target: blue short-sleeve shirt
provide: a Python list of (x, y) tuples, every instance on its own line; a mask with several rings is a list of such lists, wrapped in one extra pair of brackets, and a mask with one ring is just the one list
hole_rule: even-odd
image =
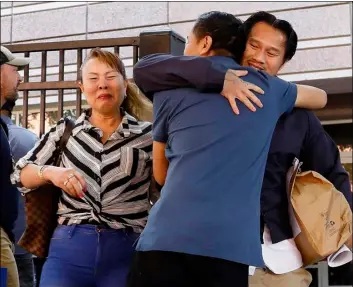
[[(297, 90), (295, 85), (247, 67), (248, 73), (244, 80), (260, 86), (266, 93), (261, 97), (264, 107), (252, 113), (243, 104), (239, 104), (240, 115), (235, 115), (226, 99), (218, 94), (202, 93), (192, 88), (177, 89), (160, 92), (154, 95), (154, 115), (153, 140), (166, 143), (166, 155), (170, 163), (165, 184), (161, 192), (161, 196), (150, 212), (147, 224), (137, 245), (137, 251), (147, 251), (156, 250), (177, 252), (218, 258), (255, 266), (263, 266), (260, 237), (260, 196), (266, 161), (273, 131), (280, 115), (291, 110), (296, 100)], [(211, 57), (216, 61), (233, 70), (241, 67), (231, 59), (226, 57)]]

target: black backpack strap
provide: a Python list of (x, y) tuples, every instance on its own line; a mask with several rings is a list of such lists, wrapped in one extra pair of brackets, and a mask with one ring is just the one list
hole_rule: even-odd
[(60, 140), (58, 148), (59, 152), (58, 156), (55, 162), (56, 163), (55, 166), (59, 166), (60, 165), (61, 157), (62, 152), (63, 152), (70, 137), (73, 129), (75, 126), (75, 122), (70, 118), (65, 118), (65, 124), (66, 122), (65, 129), (63, 135)]

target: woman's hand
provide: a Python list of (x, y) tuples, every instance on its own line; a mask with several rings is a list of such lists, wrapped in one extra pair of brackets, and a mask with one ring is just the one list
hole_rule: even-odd
[(239, 100), (247, 106), (251, 111), (255, 112), (256, 110), (255, 106), (251, 103), (254, 102), (258, 107), (262, 108), (263, 107), (262, 103), (256, 95), (249, 90), (252, 90), (260, 94), (264, 94), (264, 91), (256, 85), (243, 81), (239, 77), (247, 75), (249, 71), (243, 70), (233, 70), (229, 69), (226, 74), (223, 89), (221, 93), (225, 98), (227, 98), (235, 114), (239, 114), (239, 110), (236, 103), (235, 99)]
[(65, 168), (50, 166), (43, 170), (43, 176), (45, 180), (49, 181), (56, 186), (60, 188), (73, 197), (77, 197), (82, 198), (87, 190), (87, 185), (82, 175), (73, 169), (69, 168)]

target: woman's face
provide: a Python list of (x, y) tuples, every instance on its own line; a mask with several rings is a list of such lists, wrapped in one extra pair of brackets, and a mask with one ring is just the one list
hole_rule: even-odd
[(82, 92), (86, 97), (88, 103), (92, 109), (102, 114), (108, 115), (115, 114), (121, 105), (126, 94), (127, 81), (123, 79), (123, 77), (118, 71), (97, 59), (98, 58), (93, 58), (88, 60), (82, 69), (82, 83), (79, 84)]

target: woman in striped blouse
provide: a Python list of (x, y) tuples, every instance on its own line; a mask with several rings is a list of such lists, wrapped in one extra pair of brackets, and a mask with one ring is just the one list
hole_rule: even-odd
[(84, 287), (93, 286), (125, 286), (125, 281), (134, 249), (133, 245), (146, 223), (149, 207), (147, 194), (150, 182), (151, 153), (152, 149), (151, 122), (140, 121), (143, 114), (151, 111), (151, 103), (139, 93), (137, 88), (127, 81), (124, 65), (120, 59), (112, 53), (97, 48), (92, 50), (82, 65), (80, 87), (86, 98), (90, 108), (81, 114), (77, 120), (62, 156), (60, 168), (53, 166), (53, 154), (65, 130), (65, 120), (61, 119), (36, 145), (26, 156), (18, 161), (13, 177), (21, 191), (26, 193), (48, 182), (62, 189), (58, 212), (58, 225), (51, 240), (49, 255), (43, 269), (40, 286)]

